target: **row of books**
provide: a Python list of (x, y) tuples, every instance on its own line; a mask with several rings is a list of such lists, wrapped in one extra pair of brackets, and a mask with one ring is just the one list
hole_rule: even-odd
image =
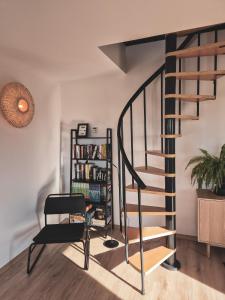
[(106, 168), (102, 168), (94, 164), (88, 163), (75, 163), (74, 166), (74, 180), (81, 181), (81, 180), (90, 181), (100, 181), (102, 182), (107, 180), (107, 172)]
[[(72, 193), (81, 193), (84, 195), (85, 199), (98, 203), (102, 200), (106, 200), (107, 188), (106, 186), (102, 186), (98, 184), (88, 183), (72, 182)], [(108, 187), (108, 192), (110, 192), (111, 187)]]
[(74, 144), (74, 158), (77, 159), (89, 159), (93, 160), (98, 159), (107, 159), (107, 144), (96, 145), (92, 144), (82, 145), (78, 144)]

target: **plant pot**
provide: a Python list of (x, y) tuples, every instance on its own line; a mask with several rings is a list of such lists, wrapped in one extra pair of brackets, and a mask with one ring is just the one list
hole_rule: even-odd
[(214, 193), (219, 196), (225, 196), (225, 183), (223, 183), (223, 184), (216, 192), (214, 189)]

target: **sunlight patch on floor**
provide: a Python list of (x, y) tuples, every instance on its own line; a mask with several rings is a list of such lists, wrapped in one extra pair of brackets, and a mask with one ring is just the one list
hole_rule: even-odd
[[(187, 300), (225, 300), (225, 295), (189, 276), (182, 272), (182, 270), (178, 272), (172, 272), (167, 270), (162, 267), (157, 268), (154, 272), (145, 277), (146, 291), (146, 295), (142, 296), (139, 292), (141, 285), (141, 275), (131, 267), (125, 263), (124, 256), (124, 244), (120, 243), (118, 248), (113, 249), (109, 249), (103, 246), (104, 239), (97, 237), (92, 239), (91, 238), (90, 261), (89, 270), (87, 271), (89, 276), (96, 280), (103, 286), (121, 299), (144, 299), (159, 300), (168, 300), (172, 299)], [(70, 245), (63, 251), (63, 255), (79, 267), (83, 269), (84, 261), (84, 257), (82, 248), (82, 244), (76, 243)]]

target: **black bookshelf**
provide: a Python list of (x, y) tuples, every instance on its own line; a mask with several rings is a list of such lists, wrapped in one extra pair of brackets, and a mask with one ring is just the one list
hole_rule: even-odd
[[(92, 204), (92, 208), (91, 211), (101, 209), (104, 213), (104, 219), (103, 226), (91, 225), (97, 229), (103, 229), (106, 237), (111, 224), (114, 229), (113, 200), (113, 179), (112, 146), (112, 128), (106, 128), (106, 136), (94, 137), (78, 137), (76, 128), (71, 130), (70, 169), (70, 193), (78, 192), (77, 187), (81, 184), (81, 189), (78, 190), (82, 193), (82, 183), (86, 187), (84, 194), (87, 204)], [(99, 199), (94, 201), (90, 197), (90, 192), (87, 188), (88, 184), (90, 189), (93, 185), (97, 186), (100, 191)], [(94, 178), (94, 169), (100, 173), (105, 176), (104, 179), (100, 179)], [(89, 173), (86, 179), (86, 168), (88, 164), (90, 167), (90, 175)], [(101, 194), (104, 188), (104, 195)], [(94, 151), (90, 153), (90, 149)], [(104, 150), (104, 154), (100, 150)], [(92, 220), (97, 222), (95, 219)], [(80, 167), (82, 167), (81, 172)]]

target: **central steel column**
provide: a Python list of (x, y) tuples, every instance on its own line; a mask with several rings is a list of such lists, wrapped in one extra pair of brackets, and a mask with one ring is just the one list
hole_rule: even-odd
[[(164, 127), (164, 131), (165, 135), (174, 135), (176, 132), (176, 119), (172, 118), (165, 118)], [(176, 94), (176, 77), (170, 77), (165, 79), (165, 94)], [(176, 72), (176, 56), (166, 56), (165, 70), (165, 74), (169, 73)], [(176, 193), (176, 177), (165, 177), (165, 193)], [(171, 52), (176, 50), (176, 42), (177, 38), (175, 34), (171, 34), (166, 36), (166, 53)], [(169, 99), (165, 99), (165, 115), (172, 114), (176, 114), (176, 98), (171, 98)], [(180, 263), (176, 259), (176, 254), (173, 254), (167, 261), (163, 263), (163, 266), (171, 270), (176, 270), (180, 268)], [(176, 212), (176, 196), (165, 196), (165, 201), (166, 211)], [(175, 154), (175, 144), (176, 138), (165, 138), (165, 154)], [(175, 174), (175, 158), (165, 158), (165, 172)], [(176, 230), (176, 216), (166, 216), (166, 228), (170, 230)], [(167, 239), (167, 247), (171, 249), (176, 249), (176, 235), (170, 235)]]

